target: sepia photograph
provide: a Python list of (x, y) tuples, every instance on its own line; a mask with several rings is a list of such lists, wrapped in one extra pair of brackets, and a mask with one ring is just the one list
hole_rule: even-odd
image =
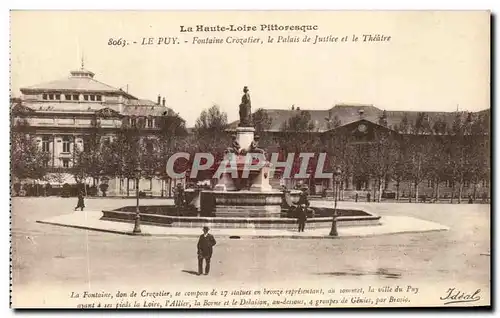
[(491, 119), (490, 62), (491, 13), (487, 11), (63, 11), (11, 10), (10, 15), (10, 84), (11, 308), (146, 309), (208, 309), (458, 307), (491, 307)]

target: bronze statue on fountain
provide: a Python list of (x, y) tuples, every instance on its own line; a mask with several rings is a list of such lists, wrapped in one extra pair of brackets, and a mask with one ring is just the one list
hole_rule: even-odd
[(239, 111), (240, 121), (238, 126), (241, 127), (251, 127), (252, 125), (251, 112), (251, 102), (250, 97), (249, 90), (247, 86), (246, 85), (243, 89), (244, 94), (243, 95), (241, 99), (241, 103), (239, 106)]
[(259, 136), (255, 136), (253, 141), (252, 142), (250, 146), (249, 153), (255, 153), (266, 154), (266, 151), (263, 149), (258, 147), (259, 142), (260, 138)]
[(237, 141), (237, 137), (238, 136), (234, 135), (232, 137), (232, 143), (230, 147), (226, 148), (225, 153), (231, 153), (236, 154), (236, 155), (240, 153), (240, 149), (241, 149), (239, 142)]

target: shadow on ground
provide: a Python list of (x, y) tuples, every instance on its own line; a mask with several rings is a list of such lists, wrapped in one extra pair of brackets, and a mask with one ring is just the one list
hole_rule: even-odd
[(377, 271), (373, 272), (350, 271), (338, 272), (334, 272), (316, 273), (317, 275), (332, 276), (381, 276), (385, 278), (388, 278), (397, 279), (401, 278), (401, 274), (399, 273), (390, 272), (389, 270), (383, 268), (379, 268)]
[(183, 273), (187, 273), (189, 274), (198, 276), (198, 272), (190, 270), (182, 270)]

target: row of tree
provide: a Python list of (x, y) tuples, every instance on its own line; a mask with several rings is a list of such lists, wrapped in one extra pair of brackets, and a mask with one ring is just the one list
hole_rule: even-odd
[[(315, 154), (308, 170), (314, 174), (319, 153), (328, 153), (326, 166), (331, 172), (335, 166), (339, 166), (342, 172), (341, 181), (353, 175), (365, 176), (377, 182), (379, 199), (388, 180), (395, 181), (399, 197), (399, 185), (404, 181), (410, 181), (415, 189), (415, 198), (418, 198), (418, 185), (425, 180), (433, 180), (435, 197), (439, 197), (439, 184), (450, 179), (461, 197), (462, 188), (465, 181), (477, 184), (481, 180), (488, 179), (490, 174), (489, 113), (474, 119), (471, 113), (465, 116), (458, 112), (450, 128), (444, 120), (438, 119), (432, 124), (425, 113), (419, 113), (414, 123), (405, 116), (398, 125), (388, 127), (385, 111), (380, 118), (379, 124), (391, 129), (381, 130), (373, 141), (366, 143), (352, 143), (351, 135), (340, 129), (328, 134), (318, 134), (310, 113), (304, 110), (296, 112), (282, 124), (280, 131), (272, 133), (267, 132), (274, 122), (265, 110), (259, 109), (252, 115), (256, 132), (260, 137), (260, 147), (265, 148), (268, 153), (279, 152), (283, 161), (288, 153), (310, 152)], [(175, 113), (169, 112), (160, 118), (159, 128), (153, 133), (144, 134), (140, 122), (135, 126), (123, 125), (111, 138), (107, 138), (97, 119), (93, 121), (90, 131), (84, 136), (83, 149), (74, 148), (72, 173), (78, 181), (105, 176), (124, 178), (134, 178), (139, 166), (143, 176), (167, 178), (165, 167), (169, 157), (176, 152), (186, 152), (192, 154), (199, 152), (210, 152), (220, 160), (224, 151), (231, 143), (231, 137), (226, 131), (229, 126), (226, 115), (217, 105), (202, 111), (191, 134), (187, 131), (184, 120)], [(26, 121), (21, 120), (15, 125), (11, 135), (11, 166), (13, 175), (20, 179), (42, 179), (47, 173), (50, 156), (37, 145)], [(338, 117), (326, 118), (329, 129), (343, 126)], [(175, 169), (178, 173), (191, 165), (190, 161), (177, 160)], [(294, 160), (292, 172), (296, 173), (301, 165), (298, 155)]]

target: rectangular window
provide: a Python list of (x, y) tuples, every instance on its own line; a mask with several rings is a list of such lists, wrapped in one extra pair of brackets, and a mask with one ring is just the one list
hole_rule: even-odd
[(49, 94), (48, 97), (49, 95), (49, 100), (54, 100), (54, 94)]
[(43, 100), (47, 100), (48, 99), (48, 95), (47, 94), (43, 94), (42, 96)]
[(61, 99), (61, 95), (59, 94), (55, 94), (55, 98), (56, 100), (60, 100)]
[(95, 101), (95, 95), (90, 95), (90, 99), (91, 101)]
[(50, 143), (49, 138), (48, 136), (43, 136), (42, 139), (42, 151), (45, 152), (49, 152), (50, 150), (49, 145), (50, 147)]
[(69, 159), (63, 159), (63, 167), (65, 168), (69, 168)]
[(70, 151), (70, 137), (64, 137), (63, 140), (63, 152), (65, 153), (69, 153)]
[(136, 118), (132, 118), (131, 121), (131, 125), (132, 127), (136, 127), (137, 122)]
[(65, 94), (65, 100), (71, 100), (71, 94)]
[(84, 95), (84, 100), (87, 101), (89, 100), (89, 95)]
[(72, 99), (76, 101), (80, 100), (79, 99), (79, 95), (78, 94), (74, 94)]
[(96, 98), (97, 101), (102, 101), (102, 99), (101, 95), (97, 95)]
[(147, 121), (147, 127), (149, 128), (153, 128), (153, 118), (148, 118)]

